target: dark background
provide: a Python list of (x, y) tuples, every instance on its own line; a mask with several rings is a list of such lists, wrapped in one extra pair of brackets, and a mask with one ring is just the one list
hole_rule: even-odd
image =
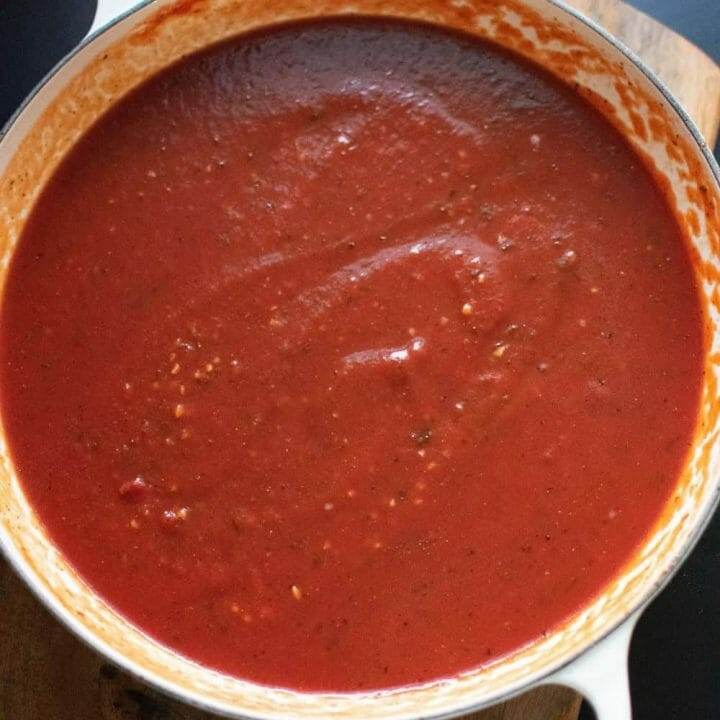
[[(630, 657), (631, 687), (636, 720), (715, 720), (720, 718), (720, 519), (719, 515), (708, 529), (695, 551), (668, 587), (641, 618), (633, 640)], [(0, 0), (0, 126), (4, 123), (39, 79), (83, 37), (91, 22), (94, 12), (94, 0)], [(720, 0), (632, 0), (631, 4), (662, 21), (699, 45), (720, 63)], [(586, 706), (580, 716), (586, 720), (593, 716)]]

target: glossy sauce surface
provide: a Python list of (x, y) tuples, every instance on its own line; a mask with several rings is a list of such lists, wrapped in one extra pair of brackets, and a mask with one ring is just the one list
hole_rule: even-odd
[(702, 316), (687, 253), (679, 228), (652, 177), (611, 126), (574, 93), (535, 67), (493, 46), (433, 28), (385, 21), (335, 21), (283, 27), (216, 46), (158, 75), (116, 106), (78, 144), (56, 173), (31, 215), (11, 266), (0, 321), (2, 415), (14, 461), (28, 496), (54, 539), (80, 573), (117, 609), (156, 638), (199, 662), (257, 682), (303, 689), (358, 690), (426, 681), (481, 665), (547, 633), (598, 593), (643, 539), (672, 491), (694, 428), (701, 376)]

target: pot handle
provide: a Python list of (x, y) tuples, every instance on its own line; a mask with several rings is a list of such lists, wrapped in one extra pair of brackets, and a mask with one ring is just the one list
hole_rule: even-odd
[(140, 4), (141, 0), (97, 0), (95, 16), (87, 35), (92, 35), (122, 15), (128, 12)]
[(636, 611), (611, 633), (574, 661), (548, 678), (547, 683), (567, 686), (582, 694), (593, 707), (598, 720), (632, 720), (632, 716), (628, 672), (628, 656), (631, 637), (641, 611)]

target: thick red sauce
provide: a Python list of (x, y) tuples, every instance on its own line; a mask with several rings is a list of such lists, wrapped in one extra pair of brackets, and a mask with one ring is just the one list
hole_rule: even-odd
[(541, 70), (493, 46), (433, 28), (389, 22), (340, 20), (281, 28), (234, 40), (183, 60), (124, 99), (80, 140), (48, 185), (29, 219), (10, 269), (2, 311), (1, 380), (3, 419), (22, 484), (53, 539), (88, 582), (120, 612), (163, 643), (204, 664), (262, 683), (306, 689), (356, 690), (427, 681), (486, 663), (546, 634), (597, 594), (643, 539), (671, 493), (694, 430), (701, 376), (702, 316), (689, 260), (678, 226), (653, 178), (613, 128), (580, 97)]

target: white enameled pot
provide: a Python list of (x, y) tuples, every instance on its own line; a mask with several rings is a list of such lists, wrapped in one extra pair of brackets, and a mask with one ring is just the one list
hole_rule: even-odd
[(415, 18), (476, 33), (525, 55), (575, 87), (604, 112), (662, 177), (686, 233), (705, 302), (708, 339), (703, 396), (693, 447), (673, 497), (633, 558), (594, 601), (552, 634), (484, 668), (442, 681), (384, 692), (340, 694), (294, 692), (251, 684), (201, 667), (157, 644), (109, 608), (70, 568), (46, 535), (23, 494), (0, 432), (0, 544), (8, 560), (45, 605), (78, 636), (112, 661), (148, 683), (192, 705), (232, 717), (275, 719), (326, 718), (367, 720), (452, 717), (491, 705), (539, 684), (556, 683), (574, 687), (590, 699), (601, 720), (629, 720), (631, 714), (626, 671), (629, 639), (639, 614), (686, 557), (708, 521), (718, 500), (720, 469), (720, 403), (717, 390), (720, 358), (720, 172), (695, 126), (662, 85), (633, 54), (591, 22), (556, 0), (154, 0), (135, 7), (133, 0), (101, 0), (90, 36), (39, 85), (6, 127), (0, 140), (0, 285), (4, 282), (10, 258), (34, 200), (62, 157), (98, 116), (139, 82), (189, 52), (240, 32), (285, 20), (350, 13)]

